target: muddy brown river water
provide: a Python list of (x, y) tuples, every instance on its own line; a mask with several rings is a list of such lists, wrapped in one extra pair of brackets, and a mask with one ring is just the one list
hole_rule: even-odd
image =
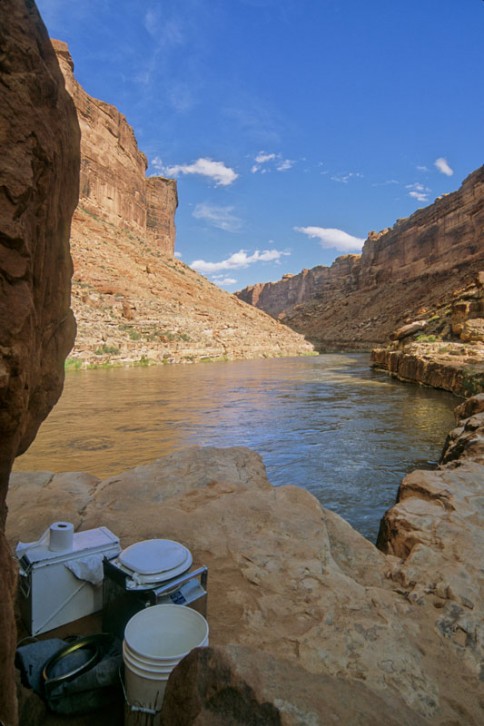
[(312, 492), (324, 506), (337, 512), (374, 542), (381, 516), (394, 502), (400, 479), (411, 469), (431, 466), (439, 457), (447, 433), (454, 426), (453, 409), (460, 401), (450, 394), (396, 381), (371, 369), (367, 354), (330, 354), (322, 356), (143, 368), (115, 368), (67, 372), (63, 397), (43, 425), (31, 449), (16, 461), (15, 470), (88, 471), (102, 478), (192, 445), (225, 447), (247, 445), (263, 457), (269, 480), (276, 486), (294, 483)]

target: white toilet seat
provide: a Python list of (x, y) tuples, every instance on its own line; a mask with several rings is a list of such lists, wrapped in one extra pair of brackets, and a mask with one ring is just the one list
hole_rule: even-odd
[(147, 584), (160, 583), (173, 578), (187, 571), (192, 564), (193, 559), (189, 550), (178, 542), (162, 539), (152, 539), (136, 543), (128, 547), (119, 554), (118, 561), (123, 570), (128, 574), (139, 584)]

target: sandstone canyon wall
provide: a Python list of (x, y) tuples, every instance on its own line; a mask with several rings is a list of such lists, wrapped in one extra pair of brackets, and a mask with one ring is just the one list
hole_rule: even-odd
[(73, 77), (74, 65), (66, 43), (56, 40), (52, 40), (66, 84), (67, 89), (74, 101), (77, 111), (81, 133), (80, 208), (93, 215), (98, 215), (105, 221), (152, 239), (162, 253), (173, 256), (175, 243), (175, 211), (178, 203), (176, 181), (160, 177), (146, 178), (147, 160), (145, 155), (139, 150), (133, 130), (123, 115), (113, 106), (90, 96)]
[(89, 96), (73, 77), (73, 63), (65, 43), (53, 41), (67, 87), (75, 103), (81, 129), (81, 183), (79, 203), (72, 222), (71, 247), (74, 263), (72, 303), (79, 329), (69, 365), (80, 366), (191, 362), (195, 361), (289, 355), (312, 352), (312, 347), (304, 338), (255, 308), (247, 305), (209, 282), (174, 256), (175, 234), (175, 211), (178, 203), (176, 181), (157, 177), (145, 178), (146, 158), (138, 148), (133, 130), (124, 117), (112, 106)]
[(349, 293), (356, 289), (360, 264), (360, 255), (347, 255), (337, 258), (331, 267), (321, 266), (302, 270), (298, 275), (285, 275), (281, 281), (273, 283), (258, 283), (237, 293), (237, 297), (275, 317), (293, 307), (326, 296)]
[(79, 129), (74, 106), (64, 87), (64, 82), (45, 28), (33, 2), (25, 0), (3, 0), (0, 6), (0, 401), (0, 720), (10, 725), (16, 722), (13, 663), (16, 640), (12, 604), (14, 579), (11, 556), (3, 535), (6, 513), (5, 500), (13, 458), (29, 446), (40, 425), (60, 396), (63, 384), (64, 360), (74, 341), (75, 324), (70, 305), (70, 282), (72, 267), (68, 244), (71, 217), (78, 200), (79, 178)]
[(429, 308), (450, 299), (455, 290), (466, 285), (484, 265), (484, 166), (466, 178), (458, 191), (440, 198), (427, 208), (419, 210), (406, 219), (398, 220), (392, 228), (379, 233), (370, 233), (360, 256), (354, 255), (339, 257), (330, 268), (317, 267), (276, 283), (261, 284), (238, 292), (238, 297), (278, 317), (296, 330), (304, 334), (322, 349), (329, 347), (368, 348), (387, 339), (394, 329), (416, 314), (421, 307)]

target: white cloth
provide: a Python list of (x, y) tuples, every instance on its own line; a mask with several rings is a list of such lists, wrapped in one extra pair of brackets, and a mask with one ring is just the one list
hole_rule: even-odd
[(69, 570), (80, 580), (86, 581), (95, 586), (98, 586), (102, 584), (104, 575), (103, 570), (103, 554), (94, 554), (88, 556), (71, 560), (65, 563), (65, 567)]

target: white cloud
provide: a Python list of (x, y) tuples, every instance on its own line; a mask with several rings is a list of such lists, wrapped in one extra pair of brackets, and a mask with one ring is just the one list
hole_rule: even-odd
[(294, 161), (287, 159), (283, 159), (276, 167), (277, 171), (281, 171), (280, 172), (288, 170), (294, 165)]
[(434, 165), (438, 170), (438, 171), (447, 176), (452, 176), (454, 173), (453, 169), (449, 165), (447, 161), (444, 157), (440, 157), (435, 160)]
[(431, 189), (427, 187), (420, 183), (417, 182), (412, 184), (406, 185), (406, 188), (409, 190), (408, 195), (413, 198), (421, 202), (428, 202)]
[(350, 179), (355, 178), (363, 178), (363, 174), (362, 174), (358, 172), (347, 172), (349, 173), (335, 175), (331, 177), (332, 180), (341, 183), (347, 184)]
[(393, 185), (398, 185), (399, 183), (397, 180), (393, 179), (389, 179), (382, 182), (376, 182), (371, 185), (374, 187), (384, 186)]
[(311, 238), (317, 238), (323, 248), (332, 248), (347, 252), (351, 252), (360, 251), (365, 241), (364, 239), (353, 236), (341, 230), (332, 228), (324, 228), (312, 226), (306, 227), (294, 227), (295, 231), (305, 234)]
[(207, 158), (200, 158), (192, 164), (172, 165), (173, 166), (165, 165), (159, 157), (154, 157), (151, 162), (154, 169), (166, 176), (178, 176), (179, 174), (196, 175), (200, 175), (212, 179), (217, 186), (227, 186), (233, 183), (239, 176), (234, 170), (226, 166), (223, 162), (217, 161)]
[(289, 170), (294, 165), (294, 161), (288, 159), (284, 159), (280, 153), (267, 153), (261, 150), (257, 155), (251, 168), (251, 173), (261, 173), (263, 174), (275, 169), (277, 171), (281, 172)]
[(255, 158), (256, 163), (261, 164), (262, 164), (275, 159), (276, 158), (276, 154), (274, 153), (270, 153), (260, 152)]
[(234, 207), (230, 206), (217, 206), (204, 203), (198, 203), (193, 212), (193, 217), (204, 220), (213, 226), (221, 229), (225, 231), (235, 232), (241, 229), (242, 221), (233, 212)]
[(155, 156), (155, 157), (151, 159), (151, 165), (152, 167), (155, 171), (156, 172), (160, 174), (164, 174), (165, 172), (165, 168), (166, 168), (161, 158), (157, 156)]
[(237, 283), (237, 278), (227, 277), (223, 275), (215, 275), (211, 278), (214, 283), (220, 286), (227, 286), (232, 285)]
[(229, 270), (245, 268), (252, 264), (259, 262), (279, 262), (281, 257), (289, 255), (291, 253), (275, 250), (265, 250), (261, 252), (257, 249), (252, 255), (248, 255), (244, 249), (233, 254), (228, 258), (219, 262), (208, 262), (204, 260), (196, 260), (192, 262), (190, 266), (197, 271), (201, 273), (214, 273), (223, 270)]

